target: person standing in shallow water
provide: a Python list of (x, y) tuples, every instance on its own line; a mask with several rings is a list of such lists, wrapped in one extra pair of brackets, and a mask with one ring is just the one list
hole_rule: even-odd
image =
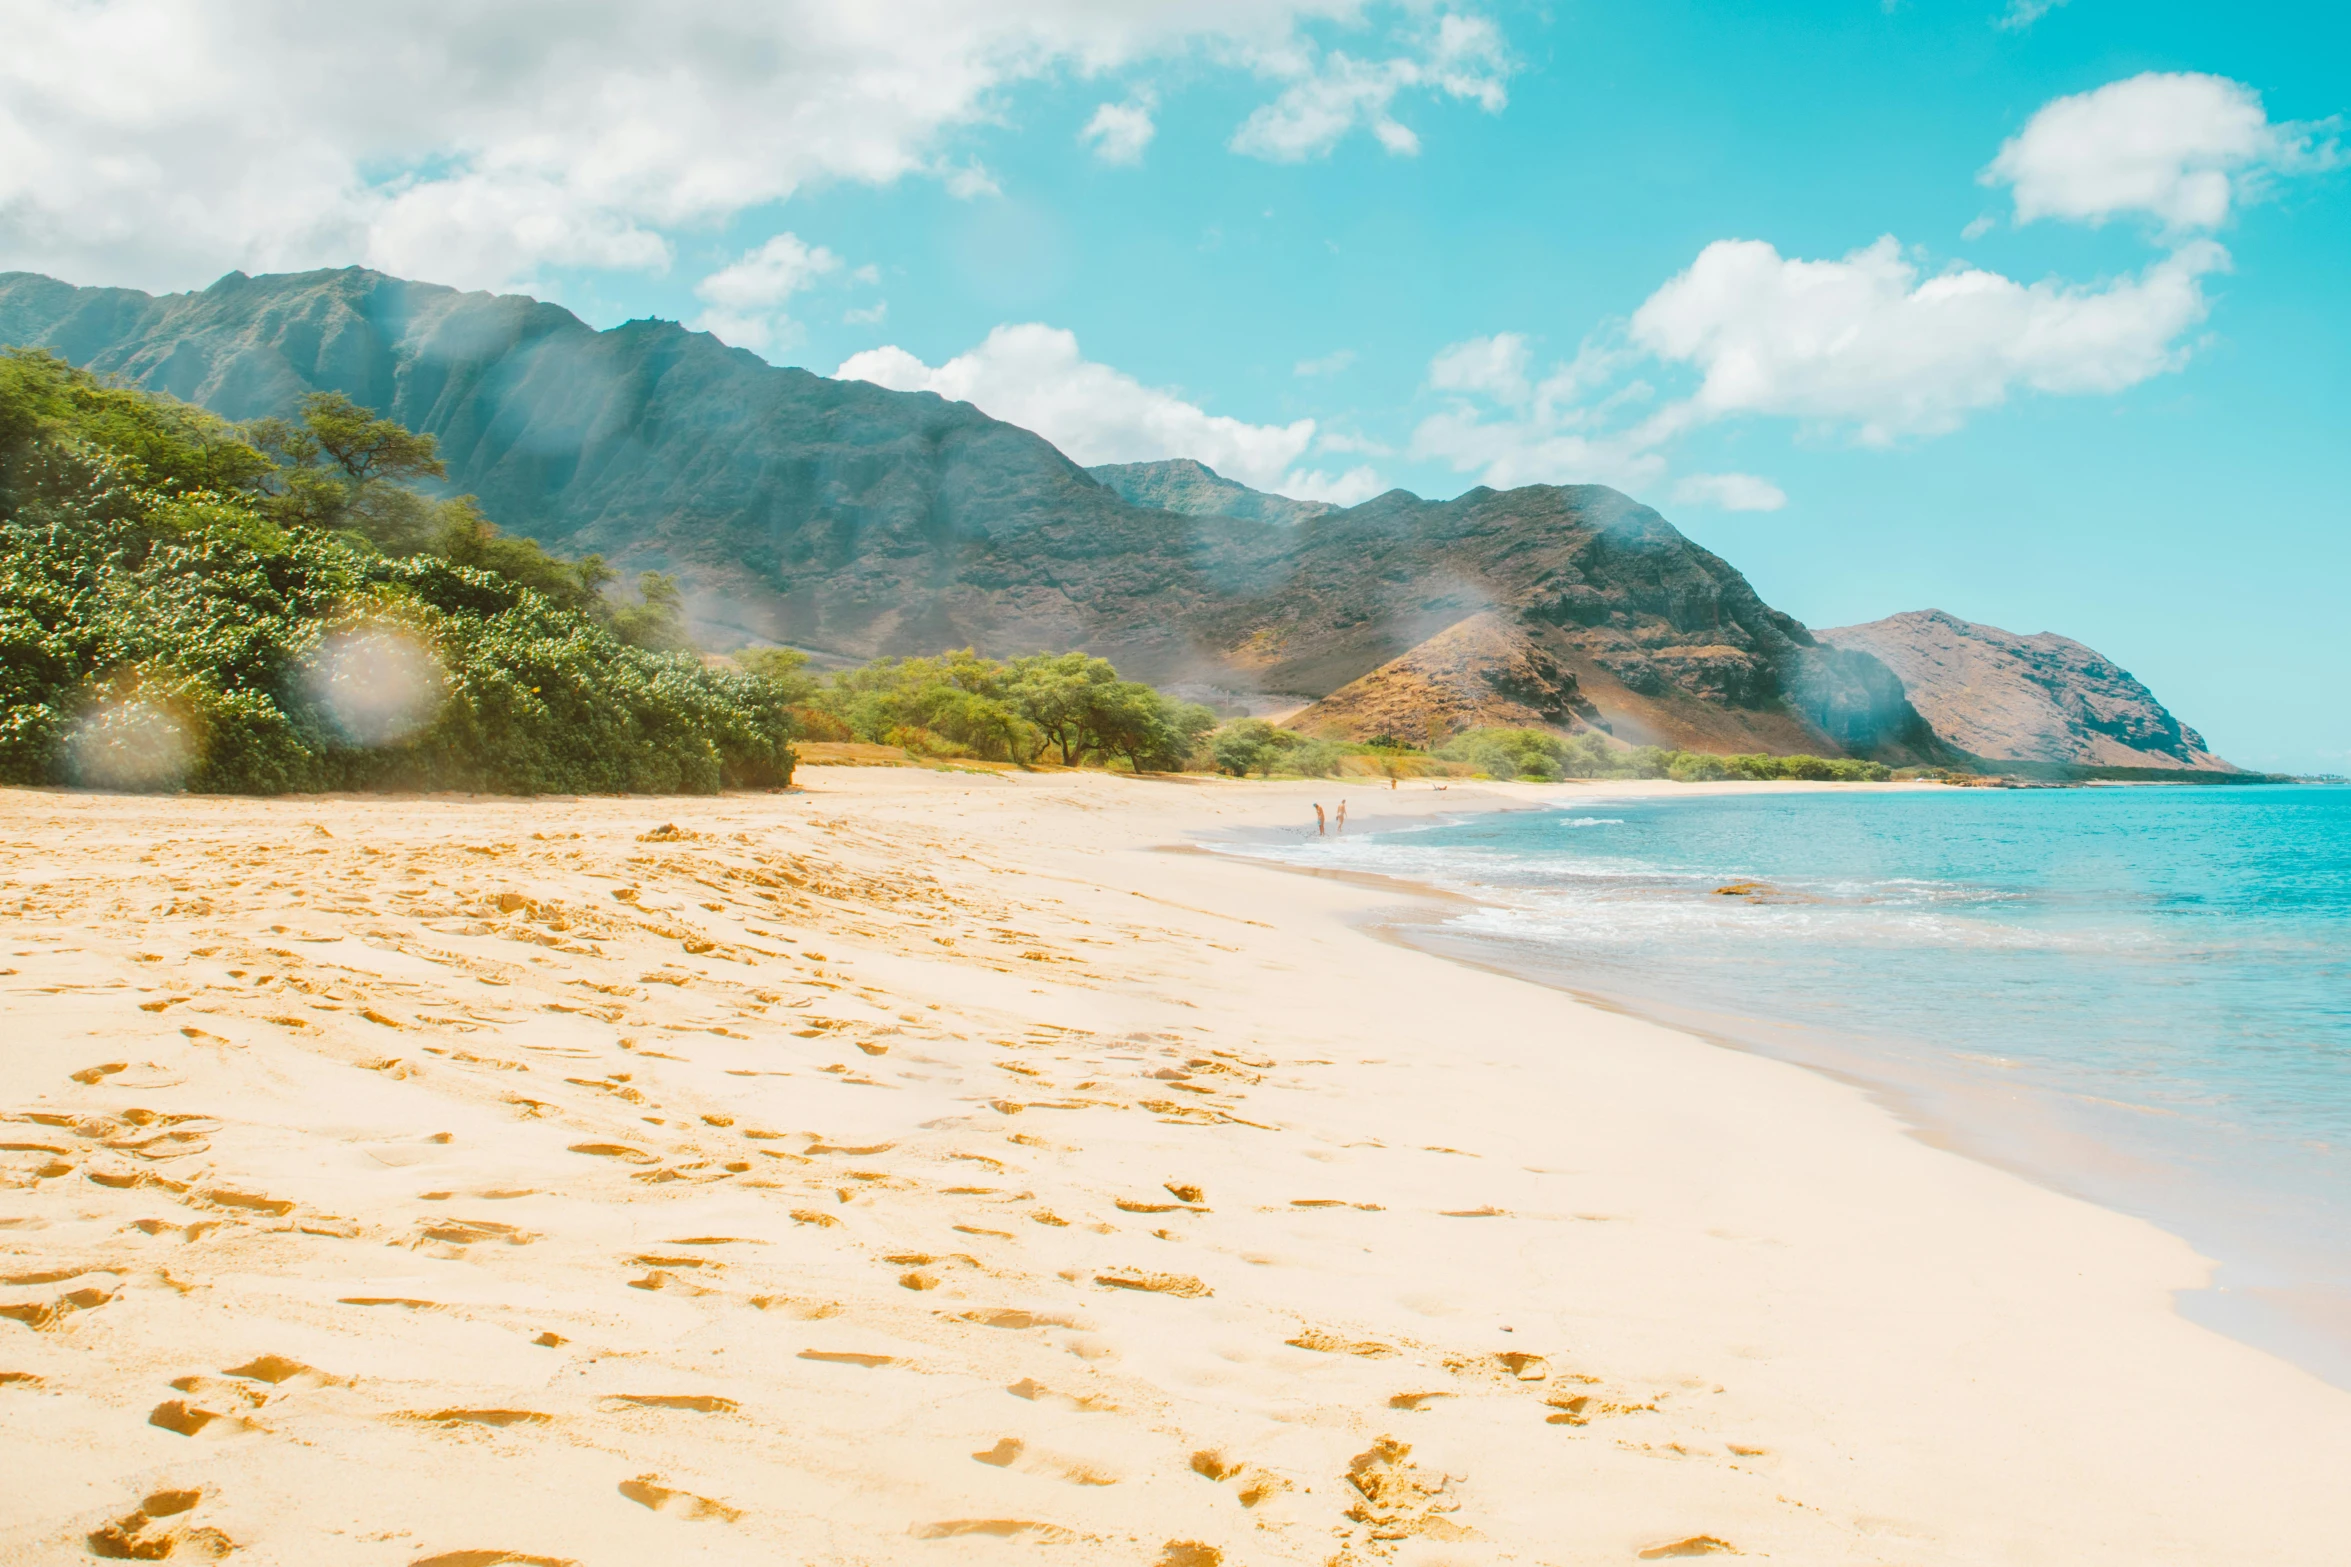
[(1318, 836), (1326, 835), (1326, 820), (1324, 808), (1318, 803), (1313, 806), (1317, 822), (1317, 828)]
[(1336, 812), (1335, 825), (1336, 832), (1343, 834), (1346, 818), (1346, 802), (1342, 799), (1338, 804)]

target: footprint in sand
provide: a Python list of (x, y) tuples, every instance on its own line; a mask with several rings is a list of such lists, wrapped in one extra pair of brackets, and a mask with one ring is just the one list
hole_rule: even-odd
[(994, 1328), (1018, 1330), (1040, 1327), (1076, 1329), (1081, 1325), (1071, 1319), (1056, 1315), (1042, 1314), (1020, 1309), (969, 1310), (961, 1314), (963, 1320)]
[(222, 1431), (247, 1430), (247, 1422), (218, 1412), (191, 1405), (182, 1400), (171, 1400), (158, 1405), (150, 1414), (148, 1424), (186, 1437), (194, 1437), (208, 1428), (217, 1427)]
[(440, 1303), (415, 1298), (401, 1297), (340, 1297), (337, 1303), (365, 1307), (379, 1307), (386, 1306), (420, 1310), (441, 1310)]
[(1172, 1295), (1183, 1298), (1198, 1298), (1213, 1295), (1213, 1290), (1197, 1278), (1178, 1274), (1122, 1270), (1097, 1274), (1094, 1281), (1097, 1285), (1128, 1290)]
[[(89, 1554), (100, 1559), (154, 1560), (169, 1557), (216, 1559), (227, 1556), (238, 1547), (217, 1528), (187, 1526), (186, 1517), (202, 1500), (203, 1492), (197, 1489), (154, 1491), (137, 1508), (89, 1533), (84, 1541)], [(181, 1521), (157, 1527), (165, 1518)]]
[(739, 1407), (735, 1400), (718, 1395), (613, 1395), (617, 1401), (646, 1408), (685, 1410), (701, 1413), (735, 1413)]
[(1065, 1543), (1078, 1538), (1073, 1532), (1060, 1526), (1029, 1520), (1003, 1519), (963, 1519), (944, 1521), (915, 1527), (912, 1532), (917, 1539), (938, 1539), (977, 1535), (1003, 1538), (1022, 1537), (1045, 1543)]
[(731, 1523), (739, 1520), (742, 1514), (740, 1510), (710, 1498), (664, 1486), (657, 1474), (643, 1474), (619, 1484), (618, 1489), (623, 1496), (653, 1511), (694, 1519), (715, 1519)]
[(1117, 1477), (1079, 1461), (1043, 1454), (1030, 1455), (1021, 1439), (1006, 1437), (1000, 1439), (991, 1449), (970, 1454), (975, 1461), (997, 1468), (1018, 1467), (1027, 1472), (1042, 1473), (1076, 1484), (1091, 1486), (1106, 1486), (1117, 1483)]
[(272, 1217), (282, 1217), (292, 1212), (295, 1202), (223, 1189), (212, 1189), (197, 1194), (201, 1199), (218, 1206), (259, 1213)]
[(1396, 1353), (1391, 1347), (1374, 1341), (1348, 1341), (1315, 1328), (1307, 1328), (1285, 1342), (1291, 1346), (1324, 1353), (1343, 1353), (1368, 1358), (1384, 1357)]
[(1188, 1464), (1192, 1471), (1212, 1481), (1220, 1482), (1238, 1473), (1242, 1466), (1237, 1462), (1228, 1459), (1220, 1452), (1208, 1449), (1193, 1452)]
[(487, 1221), (450, 1219), (436, 1222), (421, 1231), (423, 1239), (458, 1245), (467, 1245), (494, 1240), (517, 1246), (532, 1243), (537, 1237), (514, 1226)]
[(1388, 1401), (1388, 1407), (1401, 1410), (1421, 1410), (1429, 1400), (1457, 1396), (1448, 1391), (1432, 1391), (1394, 1394)]

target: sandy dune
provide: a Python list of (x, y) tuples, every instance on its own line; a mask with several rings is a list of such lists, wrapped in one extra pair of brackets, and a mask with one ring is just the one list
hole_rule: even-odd
[[(2204, 1267), (2170, 1236), (1922, 1144), (1854, 1089), (1396, 947), (1357, 926), (1396, 894), (1159, 848), (1196, 829), (1298, 819), (1333, 787), (810, 768), (803, 793), (688, 801), (155, 800), (0, 793), (0, 1110), (0, 1562), (117, 1558), (373, 1564), (764, 1562), (1617, 1563), (1735, 1553), (1803, 1563), (2313, 1563), (2339, 1559), (2351, 1529), (2351, 1397), (2170, 1311)], [(1389, 813), (1526, 800), (1530, 791), (1454, 788), (1356, 800)]]

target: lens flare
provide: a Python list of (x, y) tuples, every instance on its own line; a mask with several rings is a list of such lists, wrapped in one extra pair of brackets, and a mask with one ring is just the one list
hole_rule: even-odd
[(431, 722), (446, 694), (447, 676), (441, 662), (429, 645), (403, 628), (365, 624), (329, 634), (312, 657), (305, 681), (306, 693), (348, 742), (365, 746), (390, 745), (413, 735)]
[(67, 775), (82, 787), (128, 791), (166, 790), (177, 787), (195, 764), (197, 748), (190, 725), (166, 704), (140, 696), (103, 703), (83, 715), (68, 734), (64, 746)]

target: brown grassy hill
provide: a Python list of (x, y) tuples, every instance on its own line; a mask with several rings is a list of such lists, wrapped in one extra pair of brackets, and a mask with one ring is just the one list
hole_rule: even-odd
[(1577, 677), (1511, 617), (1490, 611), (1458, 622), (1292, 716), (1289, 724), (1306, 733), (1362, 740), (1383, 735), (1430, 747), (1463, 730), (1482, 727), (1588, 726), (1598, 713), (1579, 693)]

